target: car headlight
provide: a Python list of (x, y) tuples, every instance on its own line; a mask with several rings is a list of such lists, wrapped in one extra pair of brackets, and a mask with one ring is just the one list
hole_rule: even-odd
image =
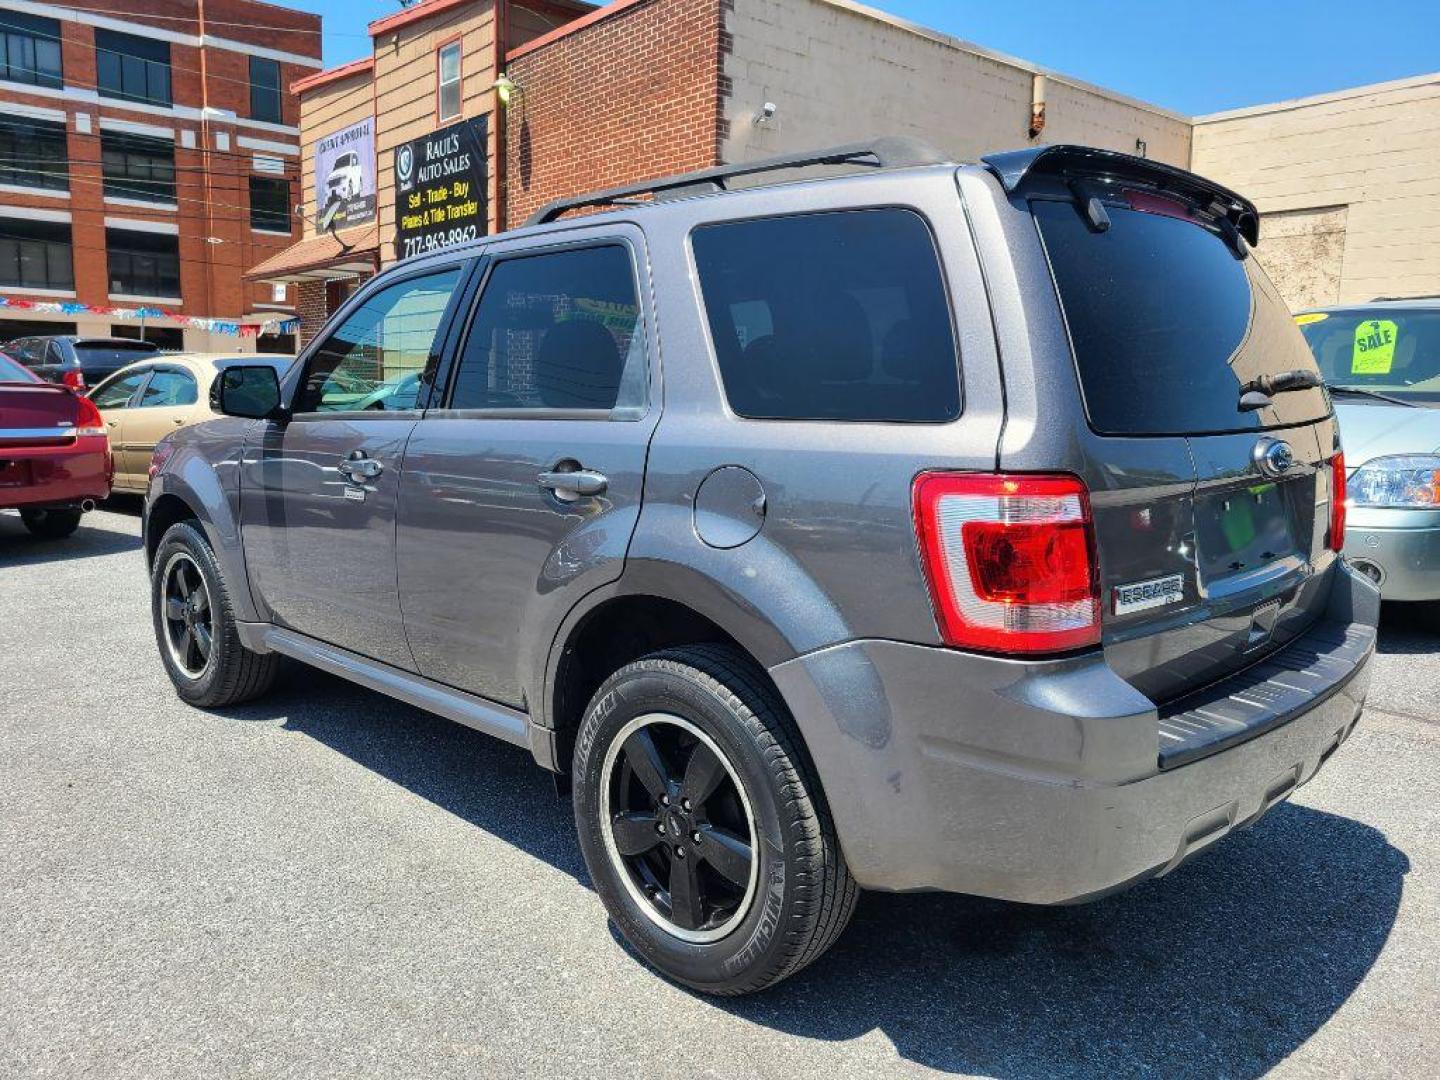
[(1351, 504), (1360, 507), (1416, 508), (1440, 508), (1440, 455), (1404, 455), (1378, 458), (1365, 463), (1348, 480), (1348, 491)]

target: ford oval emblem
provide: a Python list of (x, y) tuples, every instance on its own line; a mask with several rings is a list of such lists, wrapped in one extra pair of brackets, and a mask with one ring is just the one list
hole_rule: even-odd
[(1281, 439), (1265, 438), (1259, 441), (1252, 452), (1252, 459), (1258, 470), (1264, 475), (1271, 478), (1278, 478), (1284, 475), (1295, 463), (1294, 453), (1291, 445)]

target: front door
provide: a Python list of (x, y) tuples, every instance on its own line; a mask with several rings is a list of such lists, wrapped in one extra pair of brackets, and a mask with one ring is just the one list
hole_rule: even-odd
[(410, 671), (414, 666), (401, 623), (395, 576), (395, 525), (398, 489), (407, 441), (421, 413), (414, 407), (393, 408), (395, 397), (376, 392), (411, 372), (433, 371), (443, 352), (452, 304), (468, 267), (460, 262), (373, 287), (358, 296), (305, 359), (287, 391), (293, 406), (290, 420), (259, 422), (246, 443), (242, 484), (242, 538), (252, 592), (257, 605), (275, 624)]
[(398, 573), (406, 630), (422, 675), (512, 706), (524, 707), (525, 658), (550, 643), (522, 640), (522, 632), (543, 635), (584, 592), (619, 576), (640, 509), (646, 453), (659, 410), (649, 408), (647, 321), (641, 309), (641, 235), (614, 225), (583, 242), (537, 249), (534, 242), (497, 248), (441, 406), (426, 413), (410, 441), (401, 495)]
[(148, 470), (155, 446), (164, 436), (196, 417), (195, 409), (199, 396), (197, 380), (191, 372), (179, 367), (155, 367), (146, 386), (124, 412), (123, 429), (116, 451), (116, 486), (142, 492), (148, 484)]

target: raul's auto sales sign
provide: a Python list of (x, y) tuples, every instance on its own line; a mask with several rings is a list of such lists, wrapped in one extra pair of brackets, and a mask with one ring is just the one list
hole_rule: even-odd
[(481, 117), (457, 123), (398, 147), (394, 153), (396, 234), (396, 256), (403, 259), (475, 240), (485, 233), (487, 220), (487, 118)]

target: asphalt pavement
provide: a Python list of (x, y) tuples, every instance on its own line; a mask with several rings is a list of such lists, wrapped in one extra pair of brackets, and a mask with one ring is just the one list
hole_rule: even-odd
[(34, 543), (11, 513), (0, 517), (0, 1077), (475, 1077), (838, 1078), (974, 1074), (1000, 1077), (1437, 1076), (1440, 1063), (1440, 614), (1387, 610), (1371, 705), (1361, 726), (1316, 780), (1257, 824), (1167, 877), (1090, 906), (1049, 910), (945, 895), (865, 896), (849, 932), (823, 960), (769, 993), (740, 1000), (707, 1000), (664, 982), (634, 960), (610, 928), (575, 847), (569, 806), (521, 751), (316, 672), (294, 666), (268, 699), (217, 714), (191, 709), (176, 698), (155, 655), (135, 508), (93, 513), (68, 542)]

